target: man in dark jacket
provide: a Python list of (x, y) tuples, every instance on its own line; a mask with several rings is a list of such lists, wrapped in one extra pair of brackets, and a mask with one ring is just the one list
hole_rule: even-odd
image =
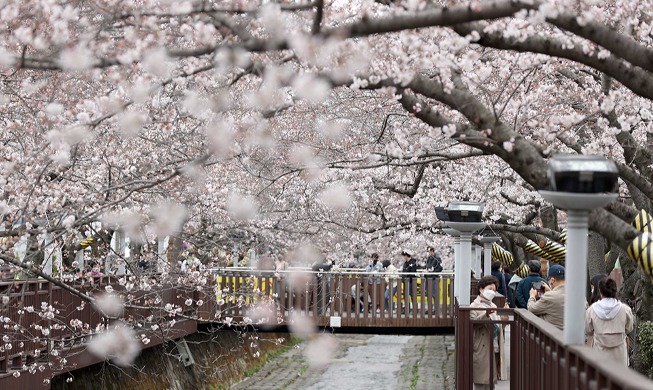
[(426, 267), (426, 271), (429, 272), (440, 272), (443, 270), (441, 258), (438, 255), (433, 247), (429, 247), (428, 249), (429, 255), (427, 259)]
[[(430, 273), (431, 272), (442, 272), (443, 268), (442, 264), (442, 260), (433, 247), (428, 247), (428, 256), (426, 264), (426, 271)], [(437, 299), (436, 282), (437, 276), (430, 276), (425, 279), (429, 286), (430, 284), (431, 298)], [(423, 285), (426, 292), (426, 285)]]
[(541, 285), (547, 282), (540, 276), (541, 264), (538, 260), (531, 260), (527, 263), (529, 270), (529, 275), (518, 283), (516, 290), (516, 306), (519, 308), (527, 308), (530, 289), (534, 288), (538, 290), (542, 289)]
[(496, 277), (500, 281), (496, 291), (508, 299), (507, 288), (507, 284), (505, 280), (505, 276), (501, 270), (501, 262), (497, 261), (492, 263), (491, 268), (491, 275)]
[[(402, 273), (413, 273), (417, 272), (417, 263), (410, 253), (404, 251), (400, 254), (402, 254), (404, 261), (402, 268)], [(414, 275), (402, 275), (404, 289), (403, 287), (404, 295), (407, 290), (408, 292), (410, 301), (412, 306), (413, 281)]]

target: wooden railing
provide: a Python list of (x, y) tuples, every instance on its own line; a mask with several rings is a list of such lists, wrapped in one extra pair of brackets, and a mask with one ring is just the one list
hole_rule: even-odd
[[(65, 289), (41, 279), (0, 282), (0, 365), (0, 388), (7, 389), (49, 388), (47, 379), (58, 372), (77, 369), (105, 360), (87, 353), (85, 344), (110, 321), (103, 317), (93, 305)], [(103, 277), (77, 281), (70, 285), (83, 294), (99, 296), (110, 285), (115, 291), (124, 293), (128, 305), (123, 316), (124, 322), (131, 325), (140, 324), (139, 334), (143, 334), (146, 341), (141, 341), (141, 348), (148, 348), (166, 341), (179, 338), (197, 331), (197, 321), (186, 319), (190, 317), (200, 318), (205, 307), (184, 305), (184, 301), (190, 297), (196, 302), (204, 297), (210, 305), (215, 306), (213, 288), (208, 291), (197, 291), (191, 288), (163, 286), (147, 291), (138, 290), (126, 292), (125, 287), (118, 284), (117, 280)], [(184, 309), (177, 315), (172, 315), (163, 309), (166, 302)], [(144, 325), (163, 322), (167, 324), (156, 331)], [(174, 319), (175, 323), (168, 322)]]
[[(259, 271), (235, 271), (227, 269), (217, 272), (218, 301), (225, 300), (231, 304), (220, 310), (219, 318), (250, 318), (252, 307), (261, 306), (273, 307), (279, 320), (271, 325), (287, 325), (291, 316), (296, 315), (310, 317), (317, 326), (349, 327), (453, 327), (453, 276), (449, 273), (427, 274), (400, 274), (393, 279), (378, 273), (350, 272), (319, 272), (295, 270), (291, 272), (275, 273)], [(235, 304), (240, 299), (243, 304)]]
[[(487, 310), (456, 306), (456, 390), (472, 390), (473, 332), (474, 326), (487, 326), (493, 323), (510, 326), (510, 389), (519, 390), (523, 389), (536, 390), (600, 390), (653, 389), (653, 381), (631, 369), (604, 357), (601, 353), (583, 345), (564, 346), (562, 331), (524, 309), (500, 309), (496, 312), (503, 317), (499, 322), (488, 319), (473, 321), (469, 318), (471, 310)], [(487, 358), (492, 368), (494, 357), (492, 353)]]

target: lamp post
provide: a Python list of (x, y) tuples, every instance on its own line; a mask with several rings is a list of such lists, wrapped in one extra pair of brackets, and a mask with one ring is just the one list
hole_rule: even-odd
[(445, 228), (441, 231), (454, 237), (454, 297), (459, 297), (459, 290), (460, 282), (459, 278), (460, 268), (460, 232), (454, 229), (450, 228)]
[(482, 250), (481, 246), (477, 245), (472, 245), (472, 251), (473, 269), (475, 274), (477, 278), (481, 278), (481, 254)]
[(550, 158), (548, 172), (551, 191), (539, 191), (541, 196), (556, 207), (568, 210), (567, 249), (565, 263), (565, 279), (573, 282), (565, 285), (565, 298), (563, 340), (566, 345), (585, 344), (585, 290), (587, 281), (588, 225), (589, 210), (605, 206), (617, 198), (617, 194), (613, 192), (616, 187), (618, 175), (617, 166), (611, 161), (601, 156), (573, 155), (558, 155)]
[(500, 238), (493, 233), (492, 232), (488, 233), (484, 232), (482, 236), (479, 236), (479, 242), (483, 243), (484, 251), (484, 270), (483, 275), (485, 276), (491, 274), (491, 253), (492, 243), (500, 241)]
[(450, 202), (447, 211), (449, 222), (446, 222), (448, 226), (460, 232), (460, 270), (458, 277), (460, 281), (459, 294), (459, 305), (470, 305), (471, 269), (471, 261), (472, 233), (484, 227), (486, 223), (480, 222), (484, 204), (476, 202)]

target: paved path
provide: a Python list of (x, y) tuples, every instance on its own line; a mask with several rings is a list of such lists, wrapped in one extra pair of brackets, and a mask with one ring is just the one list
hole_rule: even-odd
[(319, 368), (310, 366), (304, 354), (306, 347), (304, 342), (299, 348), (290, 350), (268, 364), (254, 375), (233, 386), (232, 389), (319, 390), (347, 388), (358, 389), (413, 389), (417, 390), (438, 389), (454, 389), (454, 377), (453, 336), (399, 336), (377, 335), (354, 335), (338, 334), (334, 336), (337, 341), (337, 348), (335, 354), (326, 365)]

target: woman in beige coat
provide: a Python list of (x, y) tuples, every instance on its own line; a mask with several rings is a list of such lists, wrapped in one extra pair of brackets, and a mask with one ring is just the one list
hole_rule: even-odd
[[(492, 368), (493, 381), (496, 383), (500, 375), (506, 376), (506, 366), (504, 356), (504, 340), (501, 325), (488, 323), (489, 324), (475, 324), (473, 332), (473, 381), (475, 390), (489, 389), (490, 379), (490, 371)], [(496, 306), (492, 301), (499, 283), (498, 279), (493, 276), (489, 275), (481, 278), (478, 283), (478, 297), (471, 303), (470, 308), (496, 308)], [(470, 316), (471, 320), (500, 320), (499, 316), (493, 311), (470, 310)], [(500, 371), (497, 373), (497, 360), (494, 361), (493, 367), (491, 367), (490, 356), (491, 351), (499, 354)]]
[(627, 334), (633, 330), (633, 315), (630, 307), (616, 299), (617, 289), (616, 282), (610, 278), (604, 278), (598, 282), (598, 286), (601, 299), (590, 306), (586, 312), (586, 332), (588, 336), (588, 343), (592, 348), (603, 352), (604, 356), (620, 362), (627, 366), (629, 362), (628, 359), (628, 353)]

